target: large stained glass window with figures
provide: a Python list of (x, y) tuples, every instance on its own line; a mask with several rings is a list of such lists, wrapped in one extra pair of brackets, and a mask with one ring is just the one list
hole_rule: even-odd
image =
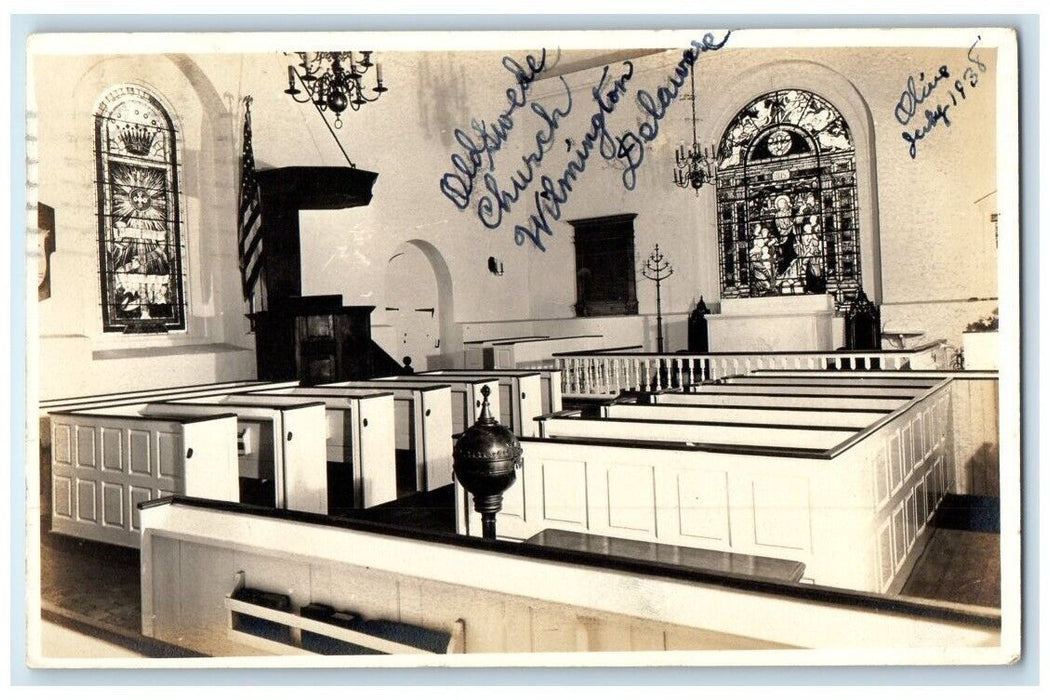
[(840, 310), (845, 308), (861, 286), (854, 143), (848, 125), (835, 107), (815, 93), (796, 89), (783, 89), (760, 96), (738, 113), (726, 129), (719, 144), (717, 186), (718, 228), (722, 297), (729, 298), (832, 293)]
[(102, 98), (95, 115), (95, 133), (100, 274), (103, 328), (104, 332), (157, 333), (185, 329), (180, 220), (178, 136), (172, 119), (156, 97), (142, 87), (129, 85), (113, 89)]

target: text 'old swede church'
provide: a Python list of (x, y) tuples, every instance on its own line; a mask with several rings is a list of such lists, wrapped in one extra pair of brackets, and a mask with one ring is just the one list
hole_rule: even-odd
[(654, 664), (668, 651), (864, 648), (863, 660), (939, 660), (947, 647), (962, 661), (1003, 662), (1017, 646), (1019, 570), (1014, 532), (1019, 509), (1016, 392), (1000, 393), (999, 372), (1017, 380), (1017, 295), (1000, 273), (1017, 258), (1016, 142), (1002, 135), (1016, 115), (1016, 45), (1006, 32), (954, 30), (944, 34), (814, 32), (806, 43), (771, 31), (707, 31), (641, 35), (539, 34), (426, 37), (418, 46), (404, 37), (333, 35), (193, 41), (166, 36), (36, 37), (30, 45), (30, 196), (38, 290), (30, 337), (30, 418), (39, 413), (39, 462), (27, 470), (41, 509), (29, 541), (41, 554), (29, 586), (40, 591), (36, 662), (58, 664), (66, 634), (87, 635), (86, 656), (330, 656), (352, 665), (373, 654), (440, 655), (439, 664), (481, 653), (637, 651)]

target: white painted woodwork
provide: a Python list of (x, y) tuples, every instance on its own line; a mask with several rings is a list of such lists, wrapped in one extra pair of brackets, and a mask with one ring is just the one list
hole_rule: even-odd
[(866, 427), (887, 416), (888, 411), (822, 411), (775, 408), (715, 407), (668, 404), (640, 404), (623, 403), (603, 406), (601, 410), (604, 417), (642, 420), (671, 420), (700, 422), (713, 421), (788, 426), (817, 426), (833, 424), (837, 426), (859, 428)]
[(268, 389), (276, 389), (298, 385), (298, 381), (269, 382), (248, 380), (225, 382), (148, 390), (139, 390), (89, 396), (74, 397), (44, 401), (40, 402), (41, 411), (84, 410), (91, 408), (124, 404), (152, 402), (178, 398), (218, 395)]
[(652, 420), (632, 419), (587, 418), (563, 416), (547, 416), (540, 420), (541, 436), (547, 438), (602, 438), (620, 440), (653, 441), (666, 441), (697, 444), (763, 446), (785, 448), (829, 449), (855, 436), (858, 428), (841, 429), (821, 428), (810, 426), (756, 425), (725, 425), (690, 422), (657, 422)]
[(842, 376), (860, 370), (882, 373), (888, 370), (897, 372), (907, 370), (909, 378), (918, 376), (914, 369), (935, 369), (938, 365), (937, 358), (943, 355), (944, 341), (938, 340), (916, 348), (898, 351), (718, 353), (686, 353), (660, 354), (618, 351), (614, 350), (579, 352), (554, 358), (554, 366), (561, 370), (563, 394), (571, 396), (614, 396), (625, 390), (653, 392), (669, 388), (668, 381), (674, 386), (691, 386), (707, 381), (771, 370), (808, 370), (827, 374), (827, 370), (835, 370), (835, 376)]
[[(603, 445), (565, 440), (523, 439), (523, 466), (503, 501), (514, 506), (497, 516), (497, 533), (505, 539), (526, 539), (547, 528), (552, 528), (803, 561), (807, 578), (819, 584), (886, 593), (905, 580), (933, 513), (945, 493), (956, 490), (955, 454), (948, 436), (955, 431), (952, 415), (953, 381), (945, 381), (923, 396), (825, 450), (823, 455), (774, 456), (720, 452), (702, 448), (660, 449), (643, 444)], [(480, 522), (461, 488), (457, 502), (463, 534), (480, 535)], [(613, 437), (635, 437), (627, 428), (645, 424), (577, 420), (577, 425), (605, 426)], [(749, 428), (752, 444), (759, 448), (773, 445), (768, 430)], [(806, 435), (804, 427), (786, 430)], [(734, 428), (719, 426), (726, 436)], [(655, 426), (641, 434), (655, 435)]]
[[(326, 446), (326, 461), (345, 463), (352, 469), (354, 494), (352, 500), (356, 507), (371, 507), (397, 498), (394, 438), (394, 403), (392, 394), (375, 394), (362, 396), (316, 396), (312, 398), (325, 404)], [(238, 394), (217, 399), (220, 403), (267, 406), (297, 406), (304, 402), (295, 388), (279, 390), (287, 393), (271, 393), (275, 390), (246, 394)], [(212, 401), (211, 397), (191, 400), (196, 403)]]
[(956, 380), (953, 384), (953, 423), (960, 427), (953, 435), (956, 474), (955, 479), (959, 493), (977, 495), (1000, 496), (999, 449), (1000, 421), (998, 381), (975, 379)]
[(237, 416), (237, 434), (234, 445), (244, 444), (248, 449), (238, 452), (239, 476), (247, 478), (260, 479), (274, 479), (281, 456), (278, 443), (279, 429), (277, 412), (264, 409), (239, 411), (231, 406), (224, 407), (213, 397), (199, 398), (203, 403), (193, 403), (196, 399), (171, 399), (165, 402), (110, 405), (89, 409), (92, 413), (117, 416), (133, 415), (190, 418), (233, 413)]
[(176, 494), (236, 502), (239, 496), (236, 445), (237, 418), (229, 414), (201, 420), (154, 419), (133, 415), (100, 415), (71, 412), (51, 414), (52, 461), (51, 465), (52, 497), (51, 528), (54, 532), (117, 545), (137, 547), (139, 542), (139, 513), (136, 507), (141, 502)]
[[(489, 390), (489, 400), (490, 410), (494, 416), (499, 416), (501, 411), (499, 382), (497, 378), (487, 375), (481, 378), (458, 378), (450, 375), (441, 377), (440, 383), (451, 387), (452, 424), (453, 434), (459, 434), (476, 422), (479, 416), (483, 398), (482, 389), (486, 386)], [(367, 383), (378, 388), (393, 385), (409, 387), (420, 386), (428, 387), (437, 382), (409, 375), (399, 375), (370, 380)], [(350, 384), (344, 382), (321, 386), (342, 386)], [(363, 382), (353, 382), (354, 387)]]
[(411, 450), (415, 464), (417, 489), (421, 491), (435, 489), (452, 483), (452, 407), (451, 388), (446, 384), (432, 383), (409, 387), (398, 383), (363, 381), (279, 390), (296, 396), (322, 399), (327, 396), (342, 397), (368, 397), (380, 392), (393, 394), (393, 425), (395, 449)]
[(601, 346), (603, 336), (598, 334), (565, 337), (554, 337), (542, 339), (526, 339), (515, 341), (504, 341), (492, 344), (494, 367), (498, 369), (530, 369), (540, 367), (558, 367), (554, 357), (554, 353), (585, 351)]
[(721, 300), (720, 313), (709, 315), (707, 319), (710, 348), (711, 352), (760, 352), (770, 350), (772, 345), (781, 350), (810, 351), (830, 351), (840, 344), (833, 332), (833, 321), (835, 312), (834, 297), (826, 294), (746, 298)]
[(273, 473), (276, 495), (276, 507), (318, 513), (327, 513), (327, 472), (325, 438), (325, 405), (305, 399), (296, 406), (269, 407), (235, 403), (235, 397), (224, 403), (220, 398), (200, 398), (197, 403), (178, 401), (145, 405), (143, 415), (207, 415), (221, 410), (236, 414), (241, 422), (268, 421), (273, 435)]
[(423, 377), (433, 374), (476, 374), (484, 376), (502, 376), (506, 374), (515, 374), (522, 371), (539, 374), (541, 379), (542, 415), (562, 411), (562, 378), (560, 370), (551, 368), (534, 368), (526, 370), (486, 369), (482, 372), (470, 369), (446, 369), (423, 373)]
[(464, 342), (463, 368), (473, 370), (492, 369), (495, 365), (493, 357), (493, 344), (501, 342), (526, 340), (543, 339), (550, 336), (534, 335), (519, 336), (485, 339), (473, 340)]
[(910, 369), (904, 372), (890, 369), (878, 370), (853, 370), (841, 369), (831, 372), (820, 370), (790, 369), (752, 369), (747, 376), (762, 378), (768, 377), (803, 378), (827, 379), (832, 378), (865, 380), (872, 383), (881, 384), (883, 380), (895, 381), (920, 380), (942, 380), (947, 378), (966, 379), (994, 379), (998, 377), (998, 371), (959, 371), (940, 369), (924, 370)]
[(342, 528), (173, 504), (143, 510), (142, 633), (212, 655), (251, 655), (263, 652), (226, 636), (226, 597), (242, 576), (245, 585), (290, 596), (294, 611), (308, 602), (322, 602), (372, 618), (384, 618), (435, 629), (451, 629), (462, 619), (462, 650), (468, 653), (558, 651), (625, 651), (678, 649), (761, 650), (790, 646), (817, 649), (865, 648), (870, 653), (907, 653), (908, 661), (942, 660), (946, 648), (997, 654), (999, 629), (959, 621), (824, 602), (819, 598), (805, 598), (533, 558), (513, 554), (451, 546)]
[[(826, 373), (832, 376), (781, 376), (759, 373), (736, 377), (728, 377), (721, 381), (728, 385), (793, 386), (801, 386), (814, 387), (818, 386), (862, 388), (867, 386), (913, 388), (921, 389), (933, 386), (941, 378), (911, 378), (909, 373), (896, 372), (891, 374), (871, 372), (849, 377), (838, 376), (838, 372)], [(874, 374), (878, 376), (864, 376)]]
[(289, 407), (283, 411), (282, 451), (284, 456), (283, 466), (284, 502), (283, 507), (292, 510), (326, 514), (328, 510), (328, 484), (325, 436), (325, 405), (321, 403), (299, 407)]
[(767, 386), (758, 384), (736, 383), (700, 385), (691, 389), (688, 393), (700, 395), (749, 394), (772, 394), (782, 396), (821, 396), (878, 397), (910, 398), (929, 389), (937, 382), (928, 382), (920, 386), (888, 387), (847, 384), (840, 385), (812, 384), (808, 383), (803, 384)]
[(999, 370), (1000, 336), (998, 331), (987, 331), (985, 332), (963, 332), (962, 336), (964, 364), (967, 370)]
[(910, 399), (885, 397), (807, 396), (786, 396), (771, 394), (701, 394), (677, 392), (668, 392), (653, 395), (652, 399), (657, 405), (665, 403), (710, 406), (740, 406), (769, 407), (786, 406), (821, 409), (850, 408), (881, 410), (894, 410), (907, 403)]
[(519, 436), (534, 437), (538, 435), (538, 428), (535, 419), (548, 412), (543, 401), (543, 384), (551, 385), (549, 375), (545, 381), (539, 372), (499, 370), (493, 373), (480, 372), (475, 374), (456, 370), (435, 370), (421, 375), (439, 380), (446, 377), (456, 379), (488, 379), (494, 376), (498, 380), (500, 395), (498, 420)]

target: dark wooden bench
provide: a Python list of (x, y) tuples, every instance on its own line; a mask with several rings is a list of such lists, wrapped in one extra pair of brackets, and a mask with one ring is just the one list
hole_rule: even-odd
[(546, 528), (524, 542), (530, 544), (559, 549), (606, 555), (611, 557), (671, 566), (691, 570), (788, 582), (799, 582), (806, 566), (800, 562), (774, 558), (640, 541)]

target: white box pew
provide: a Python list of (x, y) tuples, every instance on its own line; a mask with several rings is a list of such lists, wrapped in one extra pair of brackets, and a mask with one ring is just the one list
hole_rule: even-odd
[(107, 414), (87, 411), (56, 411), (51, 414), (51, 528), (53, 532), (124, 546), (138, 547), (140, 533), (138, 503), (175, 494), (236, 502), (239, 496), (236, 442), (237, 417), (229, 411), (205, 416), (143, 416), (132, 410)]
[(664, 392), (651, 395), (651, 400), (657, 404), (668, 403), (686, 405), (695, 405), (716, 407), (723, 406), (773, 407), (782, 406), (794, 406), (810, 408), (852, 408), (878, 410), (886, 409), (894, 410), (913, 399), (909, 397), (882, 397), (812, 396), (784, 395), (777, 393), (718, 394), (685, 392)]
[(234, 445), (238, 452), (239, 476), (254, 479), (273, 479), (275, 493), (274, 507), (316, 513), (327, 513), (327, 467), (325, 457), (325, 407), (322, 402), (303, 400), (296, 406), (274, 407), (241, 404), (203, 399), (201, 403), (177, 401), (135, 404), (94, 409), (94, 413), (120, 415), (136, 412), (141, 416), (196, 417), (234, 413), (237, 418), (237, 433), (234, 437)]
[(600, 407), (602, 416), (609, 418), (697, 421), (725, 421), (743, 423), (793, 426), (822, 425), (832, 423), (836, 425), (863, 429), (890, 414), (890, 409), (867, 410), (840, 408), (834, 409), (809, 409), (800, 407), (780, 406), (758, 408), (734, 406), (726, 407), (694, 406), (686, 404), (652, 404), (614, 403)]
[(882, 376), (874, 378), (852, 378), (836, 376), (838, 373), (829, 373), (833, 376), (816, 376), (796, 377), (753, 375), (726, 377), (720, 383), (732, 385), (763, 386), (807, 386), (850, 387), (909, 388), (930, 388), (940, 380), (936, 378), (903, 378)]
[[(327, 396), (311, 397), (325, 404), (326, 461), (346, 472), (351, 492), (345, 500), (355, 507), (369, 507), (397, 499), (396, 469), (394, 441), (394, 405), (393, 394), (389, 392), (376, 392), (360, 396)], [(184, 400), (193, 403), (235, 403), (242, 406), (298, 406), (304, 403), (303, 397), (287, 394), (248, 393), (221, 397), (208, 397)], [(331, 491), (333, 485), (331, 477), (329, 483), (330, 504), (334, 495)]]
[(997, 375), (997, 371), (935, 370), (815, 370), (792, 369), (755, 369), (750, 372), (748, 376), (773, 377), (838, 377), (878, 381), (882, 379), (944, 379), (949, 377), (968, 378), (976, 378), (993, 377)]
[(153, 402), (174, 398), (215, 395), (257, 390), (268, 388), (278, 388), (298, 385), (298, 380), (275, 382), (252, 380), (242, 380), (144, 390), (136, 390), (103, 394), (64, 398), (41, 401), (39, 405), (42, 412), (81, 409), (110, 405), (126, 404), (136, 402)]
[(518, 436), (534, 436), (538, 435), (535, 418), (549, 412), (545, 410), (543, 399), (543, 389), (544, 379), (538, 371), (518, 370), (505, 370), (478, 372), (471, 372), (464, 370), (435, 370), (416, 375), (440, 381), (445, 378), (454, 379), (479, 379), (486, 380), (496, 377), (499, 385), (499, 414), (495, 417)]
[(452, 483), (452, 410), (451, 387), (447, 384), (431, 383), (415, 386), (403, 386), (395, 383), (366, 381), (362, 382), (344, 382), (339, 385), (288, 388), (269, 392), (290, 394), (300, 397), (355, 397), (372, 396), (378, 392), (389, 393), (393, 396), (394, 451), (403, 452), (412, 465), (415, 473), (415, 490), (429, 491)]
[(615, 440), (640, 442), (651, 441), (714, 445), (731, 445), (752, 447), (767, 446), (775, 448), (797, 448), (815, 450), (828, 450), (855, 436), (860, 428), (835, 425), (817, 425), (795, 426), (722, 422), (699, 422), (688, 420), (668, 420), (617, 418), (586, 418), (573, 411), (564, 412), (539, 418), (540, 436), (544, 438), (577, 438)]
[[(525, 540), (548, 528), (801, 561), (806, 565), (805, 577), (818, 584), (883, 593), (900, 590), (929, 534), (928, 525), (943, 495), (956, 489), (951, 383), (946, 381), (835, 447), (826, 450), (779, 448), (767, 441), (753, 445), (701, 445), (580, 438), (522, 438), (523, 463), (497, 517), (497, 536)], [(464, 489), (457, 489), (458, 532), (474, 536), (482, 534), (480, 522)]]
[(500, 401), (499, 382), (496, 377), (489, 375), (479, 378), (457, 378), (450, 375), (444, 376), (438, 381), (412, 375), (397, 375), (383, 378), (359, 381), (334, 383), (319, 386), (350, 386), (380, 389), (391, 386), (414, 387), (428, 387), (438, 383), (448, 386), (451, 391), (451, 413), (453, 434), (458, 434), (475, 423), (480, 413), (483, 397), (481, 389), (487, 386), (490, 392), (489, 399), (490, 409), (494, 416), (499, 416), (501, 410)]
[[(317, 603), (357, 613), (366, 619), (383, 619), (451, 634), (457, 652), (478, 653), (569, 652), (731, 649), (756, 651), (789, 647), (802, 658), (818, 658), (805, 648), (826, 650), (861, 649), (937, 664), (948, 653), (998, 652), (1002, 622), (999, 611), (954, 606), (686, 568), (677, 563), (618, 560), (598, 551), (578, 551), (450, 536), (421, 539), (417, 533), (390, 525), (271, 512), (175, 497), (143, 505), (142, 582), (142, 634), (214, 657), (259, 655), (259, 640), (247, 647), (243, 638), (230, 634), (230, 589), (239, 584), (286, 597), (288, 613), (248, 609), (285, 625), (343, 638), (340, 631), (317, 627), (302, 608)], [(298, 654), (299, 637), (290, 635), (286, 646), (267, 645), (272, 654)]]
[(494, 368), (503, 369), (529, 369), (537, 367), (557, 367), (553, 357), (553, 353), (579, 351), (593, 348), (597, 339), (604, 337), (599, 334), (580, 335), (497, 342), (492, 344)]
[(880, 397), (891, 397), (910, 399), (928, 389), (935, 383), (912, 386), (858, 386), (854, 384), (832, 385), (799, 384), (787, 385), (774, 385), (739, 383), (729, 384), (707, 384), (694, 386), (688, 393), (703, 395), (746, 394), (769, 394), (783, 396), (841, 396), (861, 398)]
[(542, 368), (526, 370), (487, 369), (483, 372), (467, 369), (448, 369), (428, 371), (417, 374), (416, 376), (447, 375), (457, 375), (462, 374), (501, 377), (505, 375), (514, 375), (519, 372), (535, 373), (539, 374), (541, 382), (541, 390), (542, 414), (558, 412), (562, 410), (562, 373), (560, 369)]
[(550, 337), (545, 335), (527, 335), (523, 336), (512, 336), (464, 341), (464, 368), (473, 370), (490, 369), (494, 367), (493, 344), (499, 342), (544, 339)]

